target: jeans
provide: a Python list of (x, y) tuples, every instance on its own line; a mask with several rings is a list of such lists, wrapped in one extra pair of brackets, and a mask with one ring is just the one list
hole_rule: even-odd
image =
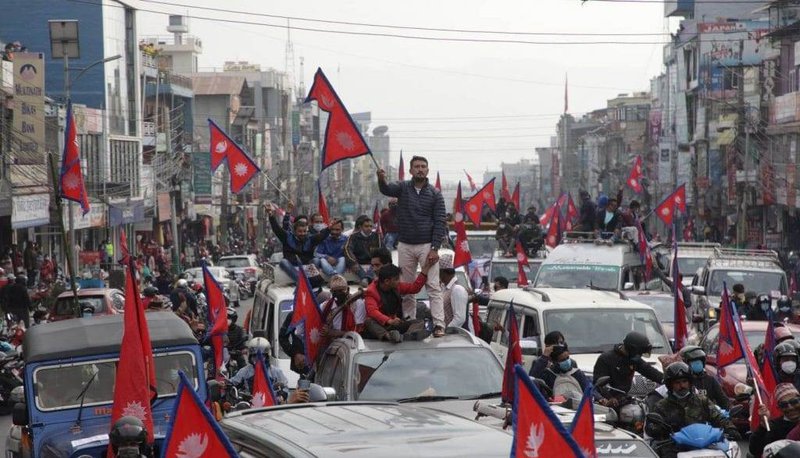
[(343, 274), (345, 270), (345, 257), (338, 257), (335, 265), (331, 265), (328, 261), (327, 257), (317, 258), (315, 264), (328, 276), (339, 274)]
[[(431, 247), (431, 243), (421, 244), (407, 244), (400, 242), (398, 246), (398, 264), (402, 271), (401, 282), (413, 283), (418, 274), (416, 268), (424, 264)], [(429, 306), (433, 320), (435, 326), (445, 327), (442, 288), (439, 279), (439, 267), (438, 262), (427, 272), (428, 276), (425, 287), (429, 297)], [(416, 318), (416, 299), (414, 295), (403, 295), (403, 315), (412, 318)]]
[(399, 234), (395, 232), (385, 233), (383, 241), (384, 245), (387, 249), (392, 250), (396, 249), (397, 241)]
[(282, 270), (289, 275), (292, 280), (297, 281), (298, 277), (297, 266), (293, 265), (291, 262), (286, 259), (282, 259), (279, 265)]

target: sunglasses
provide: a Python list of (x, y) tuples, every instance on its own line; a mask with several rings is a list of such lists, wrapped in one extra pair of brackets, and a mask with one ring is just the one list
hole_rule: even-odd
[(797, 397), (783, 401), (778, 401), (778, 405), (781, 409), (785, 409), (799, 405), (800, 405), (800, 397)]

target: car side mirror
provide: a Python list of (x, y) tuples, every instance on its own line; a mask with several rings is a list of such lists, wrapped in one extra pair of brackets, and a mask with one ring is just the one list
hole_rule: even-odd
[(537, 356), (541, 354), (541, 352), (536, 341), (534, 340), (529, 340), (523, 339), (519, 341), (522, 355), (528, 355)]
[(706, 295), (706, 290), (704, 286), (698, 286), (696, 285), (692, 287), (692, 291), (694, 294), (701, 295)]
[(12, 417), (12, 423), (17, 426), (24, 426), (28, 425), (29, 421), (27, 407), (26, 403), (16, 403), (13, 408)]
[(628, 291), (633, 290), (634, 288), (634, 283), (632, 282), (625, 282), (623, 286), (623, 290)]

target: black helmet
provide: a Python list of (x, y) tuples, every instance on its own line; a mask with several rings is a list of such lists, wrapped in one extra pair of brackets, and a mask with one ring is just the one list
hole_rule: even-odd
[(788, 311), (792, 306), (792, 301), (785, 295), (781, 295), (779, 299), (777, 301), (777, 306), (779, 310), (783, 308), (783, 311)]
[(669, 365), (665, 370), (664, 377), (664, 383), (668, 390), (671, 390), (671, 383), (677, 380), (682, 379), (692, 380), (692, 374), (689, 367), (686, 363), (682, 362), (674, 362)]
[(158, 293), (158, 289), (152, 286), (148, 286), (143, 289), (143, 292), (144, 296), (149, 297), (154, 297), (159, 294)]
[(703, 349), (697, 346), (687, 346), (680, 350), (679, 354), (684, 362), (688, 364), (690, 362), (696, 360), (702, 360), (704, 365), (706, 360), (706, 354)]
[(624, 347), (630, 358), (631, 357), (639, 356), (651, 353), (652, 349), (652, 346), (648, 338), (644, 334), (634, 331), (632, 331), (626, 335), (623, 341)]
[(800, 442), (783, 439), (771, 443), (764, 448), (762, 457), (766, 458), (787, 458), (800, 456)]
[(227, 307), (227, 319), (232, 321), (230, 322), (235, 323), (236, 323), (238, 318), (238, 314), (235, 309), (231, 307)]
[(120, 447), (126, 447), (134, 446), (139, 447), (145, 444), (147, 437), (147, 431), (143, 423), (139, 418), (132, 416), (123, 416), (115, 422), (109, 434), (109, 439), (112, 446), (116, 449)]
[(796, 361), (798, 358), (798, 351), (796, 347), (792, 344), (787, 342), (783, 342), (777, 345), (776, 345), (773, 351), (773, 361), (777, 367), (779, 366), (779, 362), (782, 357), (793, 357)]
[(771, 306), (771, 299), (769, 295), (765, 294), (762, 294), (758, 295), (757, 301), (759, 305), (768, 304), (766, 305)]

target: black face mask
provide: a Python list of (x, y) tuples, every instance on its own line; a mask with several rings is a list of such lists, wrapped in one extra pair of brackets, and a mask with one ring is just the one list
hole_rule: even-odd
[(117, 454), (116, 456), (120, 458), (139, 458), (142, 456), (138, 446), (123, 446), (118, 448)]
[(333, 297), (339, 305), (342, 305), (346, 300), (348, 296), (348, 292), (338, 292), (332, 294)]

